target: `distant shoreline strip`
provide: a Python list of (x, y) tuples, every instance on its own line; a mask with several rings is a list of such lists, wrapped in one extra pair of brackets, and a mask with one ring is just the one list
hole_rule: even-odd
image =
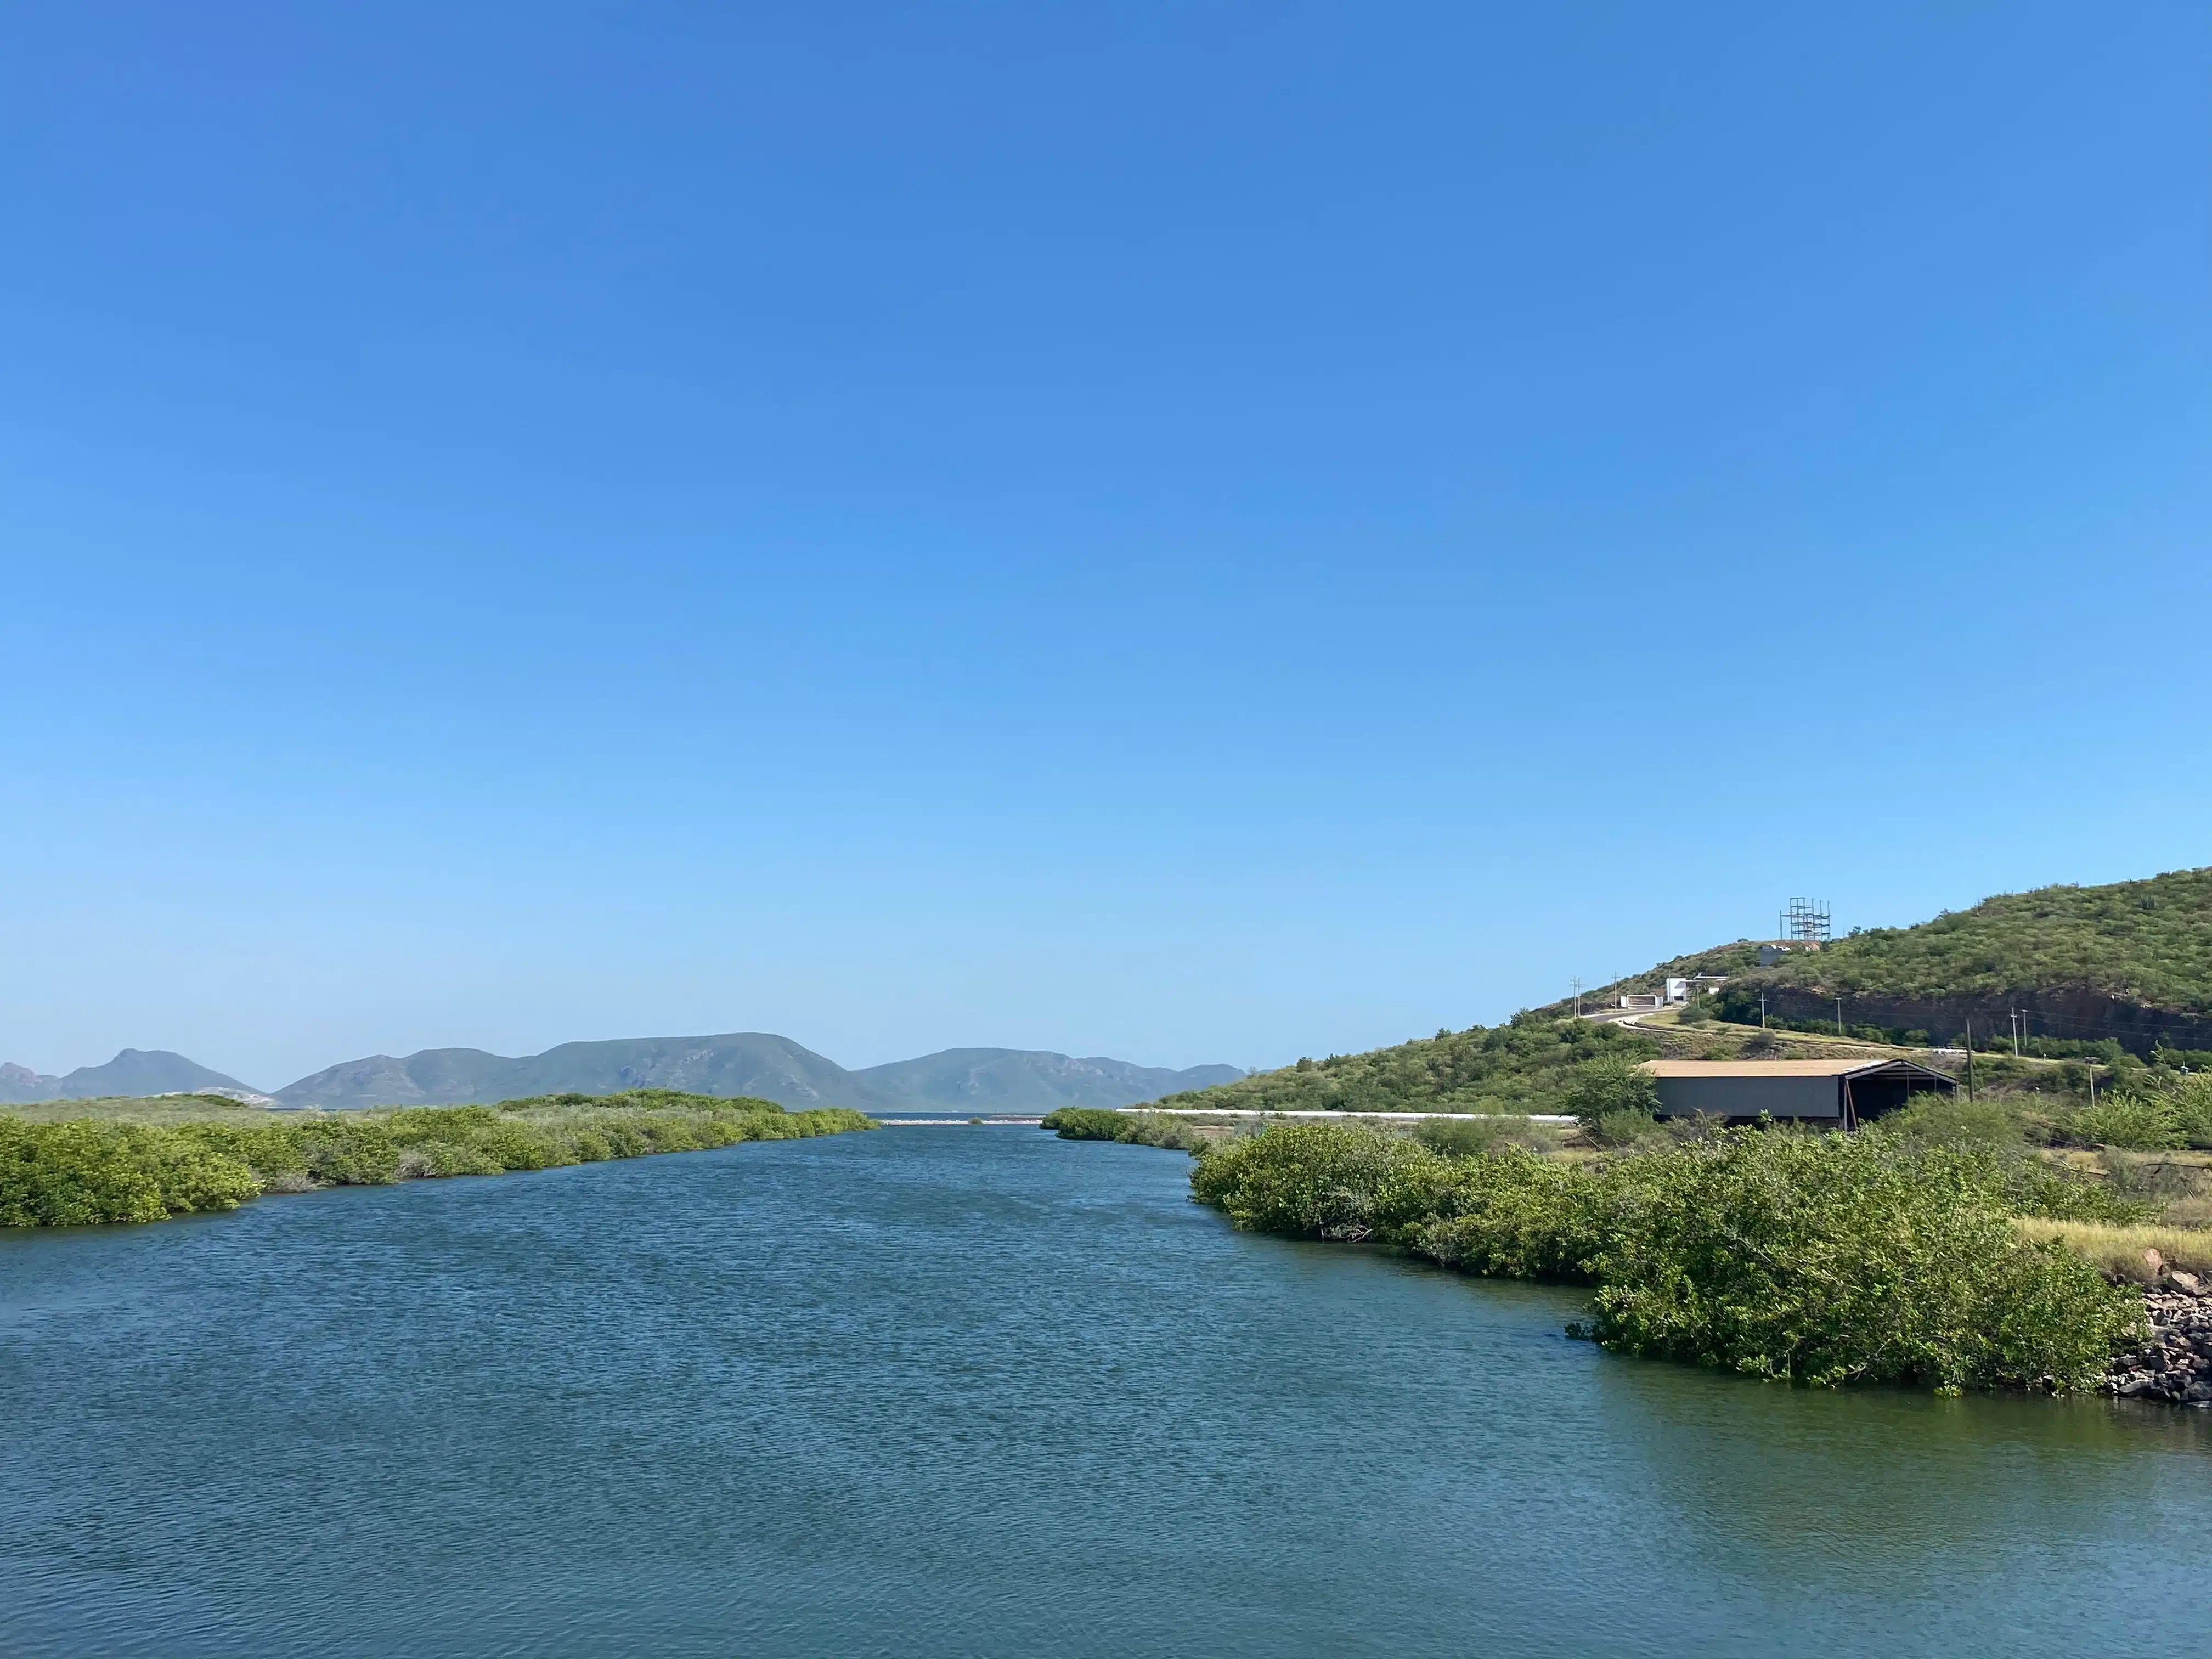
[[(1095, 1109), (1129, 1114), (1187, 1115), (1206, 1118), (1273, 1119), (1303, 1121), (1319, 1119), (1352, 1119), (1368, 1121), (1524, 1121), (1540, 1123), (1569, 1124), (1577, 1121), (1571, 1115), (1509, 1114), (1321, 1110), (1293, 1111), (1243, 1109), (1182, 1109), (1135, 1105)], [(1037, 1126), (1043, 1121), (1040, 1115), (979, 1115), (975, 1116), (880, 1117), (874, 1121), (885, 1127), (949, 1127)]]

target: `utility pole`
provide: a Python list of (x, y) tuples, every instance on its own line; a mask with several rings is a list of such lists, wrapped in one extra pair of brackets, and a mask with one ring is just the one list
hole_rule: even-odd
[(1844, 1036), (1843, 1009), (1844, 999), (1839, 996), (1837, 1000), (1837, 1024), (1839, 1038)]
[(1578, 1019), (1581, 1016), (1581, 992), (1583, 988), (1583, 982), (1578, 976), (1572, 979), (1571, 987), (1574, 997), (1575, 1015)]
[(2013, 1045), (2016, 1060), (2021, 1056), (2021, 1011), (2014, 1008), (2011, 1012), (2013, 1024)]
[(1966, 1053), (1966, 1068), (1967, 1097), (1970, 1103), (1975, 1099), (1973, 1055), (1971, 1025), (1971, 1014), (1965, 1017), (1964, 1039)]
[(1762, 1030), (1766, 1030), (1767, 1018), (1767, 1012), (1766, 1008), (1767, 1000), (1765, 994), (1762, 994), (1760, 998), (1761, 1015), (1760, 1024)]

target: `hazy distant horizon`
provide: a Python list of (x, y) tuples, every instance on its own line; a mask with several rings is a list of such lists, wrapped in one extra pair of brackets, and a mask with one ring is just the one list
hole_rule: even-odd
[(787, 1032), (774, 1032), (751, 1027), (732, 1027), (714, 1032), (633, 1032), (574, 1037), (509, 1053), (469, 1042), (416, 1044), (404, 1049), (367, 1049), (330, 1057), (298, 1073), (274, 1080), (254, 1078), (201, 1054), (166, 1044), (123, 1043), (99, 1056), (58, 1066), (40, 1066), (0, 1053), (0, 1064), (17, 1064), (44, 1077), (64, 1077), (75, 1071), (103, 1066), (131, 1051), (172, 1053), (229, 1076), (248, 1088), (271, 1095), (331, 1066), (376, 1057), (404, 1060), (416, 1054), (457, 1051), (488, 1054), (499, 1060), (526, 1060), (568, 1045), (627, 1041), (679, 1042), (710, 1037), (755, 1034), (782, 1037), (851, 1072), (966, 1051), (1061, 1054), (1074, 1060), (1109, 1060), (1153, 1069), (1184, 1070), (1235, 1062), (1216, 1060), (1172, 1065), (1140, 1056), (1002, 1043), (943, 1042), (931, 1048), (857, 1061), (818, 1048)]
[(1830, 900), (1838, 927), (1911, 923), (2006, 890), (2143, 876), (2212, 860), (2212, 654), (2189, 642), (2212, 599), (2211, 11), (2159, 3), (2114, 9), (1375, 7), (889, 9), (162, 7), (122, 0), (9, 19), (0, 435), (8, 676), (0, 702), (0, 1057), (51, 1073), (157, 1048), (246, 1079), (295, 1079), (342, 1057), (460, 1045), (514, 1056), (609, 1033), (769, 1030), (856, 1067), (972, 1041), (1169, 1066), (1269, 1066), (1468, 1025), (1685, 951), (1765, 931), (1792, 894)]

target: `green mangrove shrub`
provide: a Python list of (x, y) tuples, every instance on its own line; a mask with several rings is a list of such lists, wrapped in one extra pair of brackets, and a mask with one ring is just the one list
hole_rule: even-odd
[(1455, 1158), (1361, 1124), (1324, 1122), (1279, 1126), (1200, 1158), (1192, 1173), (1193, 1193), (1241, 1227), (1300, 1237), (1391, 1244), (1465, 1272), (1588, 1283), (1595, 1288), (1587, 1333), (1605, 1346), (1817, 1385), (1885, 1381), (1935, 1388), (2087, 1388), (2137, 1329), (2139, 1305), (2075, 1255), (2020, 1241), (2008, 1222), (2025, 1200), (2040, 1212), (2088, 1205), (2063, 1174), (2025, 1179), (2018, 1161), (1888, 1136), (1745, 1130), (1577, 1166), (1520, 1152)]
[(262, 1182), (250, 1166), (177, 1131), (146, 1126), (77, 1121), (35, 1125), (0, 1118), (0, 1226), (55, 1226), (160, 1220), (174, 1214), (229, 1209), (259, 1193)]
[(1614, 1218), (1606, 1182), (1589, 1166), (1565, 1164), (1516, 1150), (1465, 1162), (1451, 1171), (1443, 1204), (1431, 1216), (1410, 1218), (1402, 1238), (1409, 1249), (1452, 1268), (1486, 1276), (1586, 1282)]
[(1413, 1218), (1434, 1197), (1455, 1162), (1403, 1137), (1340, 1119), (1278, 1125), (1218, 1152), (1201, 1156), (1192, 1171), (1193, 1193), (1201, 1200), (1224, 1210), (1238, 1227), (1290, 1236), (1357, 1242), (1376, 1237), (1395, 1243), (1401, 1220)]
[(770, 1102), (640, 1091), (613, 1097), (561, 1096), (473, 1106), (283, 1117), (267, 1122), (190, 1122), (162, 1127), (77, 1121), (35, 1124), (0, 1116), (0, 1225), (62, 1225), (157, 1220), (173, 1214), (229, 1209), (264, 1191), (390, 1183), (402, 1179), (502, 1173), (769, 1139), (806, 1137), (873, 1127), (872, 1119), (842, 1108), (791, 1113)]
[(2060, 1245), (2022, 1243), (1979, 1163), (1879, 1138), (1743, 1133), (1705, 1146), (1642, 1159), (1620, 1172), (1606, 1239), (1589, 1262), (1596, 1288), (1591, 1334), (1605, 1346), (1817, 1385), (1893, 1381), (1954, 1393), (1964, 1388), (2089, 1388), (2141, 1322), (2140, 1304)]
[(1117, 1111), (1106, 1109), (1061, 1108), (1042, 1117), (1040, 1127), (1056, 1132), (1060, 1139), (1110, 1141), (1199, 1152), (1216, 1137), (1181, 1117), (1163, 1113)]

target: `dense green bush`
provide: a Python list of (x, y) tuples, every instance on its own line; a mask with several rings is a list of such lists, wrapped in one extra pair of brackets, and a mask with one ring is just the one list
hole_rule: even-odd
[(1954, 1148), (1954, 1154), (1975, 1163), (1983, 1185), (1996, 1195), (2008, 1213), (2047, 1219), (2119, 1225), (2138, 1224), (2155, 1218), (2158, 1206), (2141, 1201), (2109, 1182), (2087, 1178), (2033, 1157), (1998, 1152)]
[(2196, 1071), (2183, 1076), (2176, 1076), (2160, 1088), (2160, 1093), (2174, 1116), (2185, 1144), (2194, 1148), (2212, 1149), (2212, 1073)]
[(1960, 1094), (1930, 1091), (1912, 1096), (1906, 1106), (1880, 1119), (1881, 1130), (1917, 1144), (1958, 1148), (2011, 1149), (2024, 1146), (2027, 1136), (2019, 1118), (1999, 1102), (1969, 1099)]
[(2130, 1150), (2154, 1151), (2178, 1148), (2185, 1144), (2185, 1135), (2180, 1116), (2168, 1099), (2158, 1094), (2140, 1095), (2114, 1091), (2071, 1114), (2064, 1126), (2069, 1138), (2083, 1145), (2114, 1146)]
[(50, 1226), (159, 1220), (174, 1213), (228, 1209), (260, 1191), (261, 1184), (252, 1168), (176, 1130), (153, 1127), (76, 1121), (40, 1125), (0, 1118), (0, 1226)]
[(283, 1115), (265, 1122), (191, 1122), (163, 1127), (80, 1121), (36, 1124), (0, 1117), (0, 1225), (54, 1225), (161, 1219), (167, 1215), (228, 1208), (261, 1192), (335, 1185), (377, 1185), (416, 1177), (495, 1174), (763, 1139), (805, 1137), (874, 1127), (862, 1114), (840, 1109), (788, 1113), (772, 1103), (639, 1091), (615, 1097), (560, 1096), (479, 1106), (415, 1109), (337, 1115)]
[(1458, 1270), (1486, 1276), (1586, 1281), (1613, 1224), (1613, 1193), (1600, 1170), (1546, 1159), (1519, 1150), (1466, 1161), (1453, 1170), (1443, 1202), (1430, 1216), (1410, 1218), (1401, 1236), (1407, 1248)]
[(1394, 1222), (1448, 1177), (1453, 1162), (1404, 1137), (1339, 1120), (1279, 1125), (1199, 1160), (1192, 1173), (1194, 1193), (1202, 1200), (1225, 1210), (1238, 1227), (1292, 1236), (1356, 1241), (1376, 1236), (1379, 1226), (1387, 1242), (1396, 1242)]
[(1042, 1117), (1041, 1127), (1056, 1132), (1060, 1139), (1120, 1141), (1129, 1124), (1125, 1114), (1108, 1109), (1061, 1108)]
[(1108, 1109), (1061, 1108), (1042, 1118), (1042, 1127), (1055, 1131), (1060, 1139), (1113, 1141), (1198, 1152), (1220, 1136), (1220, 1131), (1206, 1131), (1178, 1116), (1159, 1113), (1118, 1111)]
[(1557, 1144), (1553, 1137), (1526, 1116), (1496, 1115), (1476, 1118), (1428, 1118), (1418, 1123), (1413, 1130), (1413, 1137), (1430, 1150), (1442, 1153), (1463, 1156), (1518, 1147), (1532, 1151), (1547, 1149)]
[(2091, 1387), (2140, 1322), (2140, 1304), (2060, 1246), (2023, 1243), (1975, 1161), (1873, 1137), (1739, 1133), (1713, 1146), (1642, 1160), (1623, 1175), (1607, 1239), (1590, 1262), (1596, 1289), (1592, 1334), (1606, 1346), (1814, 1384), (1894, 1381), (1937, 1388)]
[(2136, 1150), (2160, 1151), (2182, 1147), (2212, 1149), (2212, 1073), (2156, 1068), (2142, 1071), (2126, 1086), (2100, 1098), (2094, 1109), (2077, 1110), (2064, 1123), (2069, 1138), (2087, 1144), (2100, 1144)]
[(2057, 1115), (2051, 1124), (2052, 1139), (2077, 1146), (2106, 1146), (2130, 1151), (2160, 1152), (2184, 1148), (2212, 1149), (2212, 1074), (2137, 1065), (2091, 1103), (2084, 1102)]
[(1631, 1054), (1607, 1054), (1577, 1065), (1568, 1075), (1563, 1091), (1563, 1103), (1594, 1142), (1600, 1146), (1626, 1146), (1650, 1138), (1656, 1127), (1659, 1097), (1656, 1081)]
[[(1194, 1193), (1241, 1227), (1322, 1239), (1374, 1240), (1470, 1272), (1589, 1282), (1596, 1287), (1590, 1334), (1620, 1350), (1689, 1360), (1820, 1385), (1883, 1380), (1941, 1389), (2090, 1385), (2137, 1317), (2136, 1304), (2073, 1255), (2021, 1243), (2008, 1219), (2024, 1194), (2046, 1210), (2073, 1203), (2076, 1188), (2056, 1170), (2021, 1186), (2025, 1160), (1925, 1145), (1903, 1136), (1729, 1131), (1697, 1143), (1575, 1166), (1521, 1152), (1454, 1158), (1364, 1125), (1333, 1121), (1271, 1127), (1259, 1136), (1205, 1155), (1192, 1172)], [(2029, 1190), (2041, 1178), (2064, 1190)]]
[(1816, 953), (1796, 953), (1723, 988), (1723, 1000), (1755, 998), (1763, 985), (1806, 987), (1826, 995), (1939, 999), (2036, 988), (2079, 988), (2174, 1011), (2212, 1012), (2212, 867), (2101, 886), (2057, 886), (1988, 898), (1972, 908), (1910, 927), (1871, 929), (1832, 942)]

